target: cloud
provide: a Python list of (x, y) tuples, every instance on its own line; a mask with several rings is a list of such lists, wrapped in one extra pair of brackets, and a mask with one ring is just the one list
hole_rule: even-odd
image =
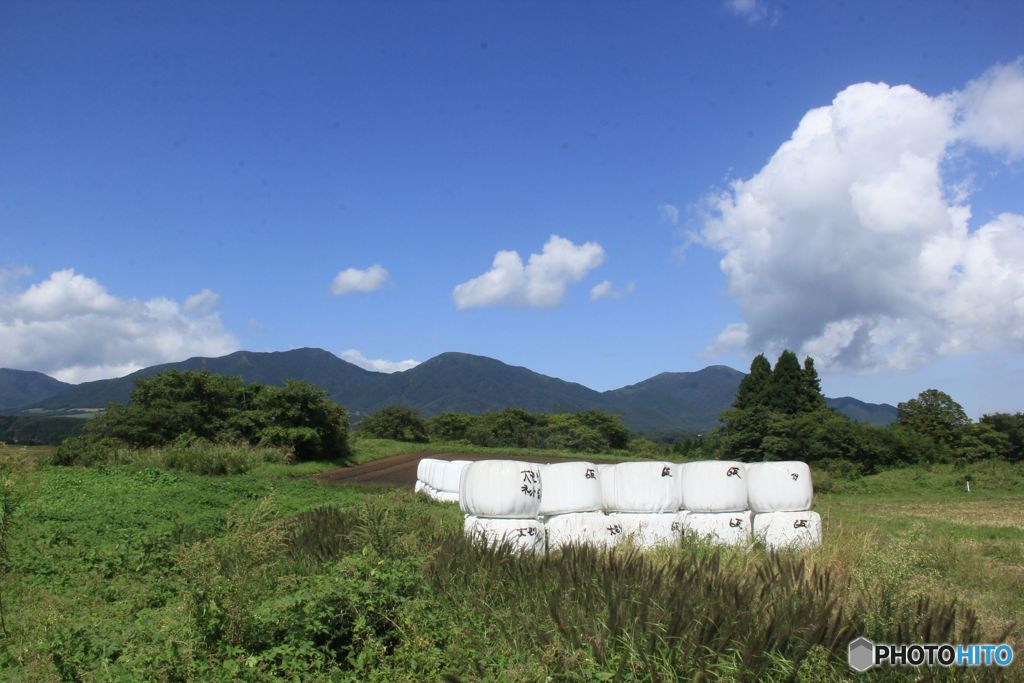
[(368, 359), (359, 351), (355, 349), (349, 349), (342, 352), (339, 356), (343, 359), (367, 370), (386, 373), (393, 373), (408, 370), (415, 367), (420, 364), (420, 361), (410, 359), (399, 361), (391, 361), (380, 359)]
[(554, 307), (562, 301), (567, 285), (581, 280), (604, 261), (604, 249), (594, 241), (578, 245), (556, 235), (551, 235), (540, 254), (531, 254), (526, 267), (516, 251), (499, 251), (495, 256), (490, 271), (456, 286), (453, 291), (453, 298), (459, 310), (496, 305)]
[(64, 381), (78, 382), (123, 375), (153, 364), (176, 361), (195, 355), (219, 356), (239, 349), (237, 340), (225, 330), (217, 314), (196, 315), (168, 298), (156, 298), (146, 301), (115, 297), (95, 280), (67, 269), (52, 273), (48, 278), (23, 290), (0, 294), (0, 366), (42, 371)]
[(334, 295), (340, 296), (355, 292), (369, 292), (377, 290), (386, 285), (391, 280), (388, 271), (379, 264), (375, 264), (366, 269), (349, 268), (339, 272), (335, 277), (331, 286), (331, 290)]
[(13, 282), (19, 280), (32, 274), (32, 269), (26, 266), (19, 265), (14, 266), (0, 267), (0, 289), (3, 289), (9, 282)]
[(190, 296), (184, 301), (183, 310), (187, 312), (208, 313), (212, 312), (220, 302), (220, 296), (214, 292), (208, 289), (204, 289), (198, 293)]
[(961, 118), (957, 132), (963, 138), (987, 150), (1006, 153), (1012, 158), (1019, 159), (1024, 157), (1024, 57), (1012, 63), (993, 67), (979, 78), (969, 83), (964, 90), (951, 96), (961, 112)]
[(972, 231), (964, 179), (944, 179), (943, 164), (954, 148), (999, 150), (1011, 156), (1018, 152), (1020, 116), (1003, 105), (1015, 101), (1024, 80), (1020, 61), (991, 71), (961, 92), (932, 98), (910, 87), (866, 82), (845, 88), (830, 105), (809, 111), (789, 138), (758, 173), (707, 199), (707, 213), (698, 236), (699, 243), (724, 253), (720, 265), (743, 317), (707, 348), (710, 352), (740, 345), (752, 352), (793, 348), (835, 368), (868, 371), (913, 369), (937, 357), (999, 347), (1024, 348), (1024, 216), (1005, 214)]
[(658, 206), (661, 217), (672, 225), (676, 227), (679, 223), (680, 211), (678, 207), (669, 203), (665, 203)]
[(621, 288), (615, 288), (613, 284), (610, 280), (604, 280), (592, 288), (590, 292), (591, 300), (596, 301), (602, 299), (608, 299), (619, 300), (635, 291), (635, 282), (631, 281)]
[(769, 11), (764, 0), (725, 0), (725, 4), (728, 10), (735, 15), (744, 18), (751, 24), (766, 20), (769, 16)]

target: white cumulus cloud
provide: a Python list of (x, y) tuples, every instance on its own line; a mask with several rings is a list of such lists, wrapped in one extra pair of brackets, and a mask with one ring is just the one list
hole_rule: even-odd
[(494, 258), (491, 270), (454, 288), (453, 297), (457, 307), (463, 309), (496, 305), (554, 307), (562, 301), (567, 285), (581, 280), (604, 261), (604, 249), (594, 241), (578, 245), (557, 235), (551, 235), (539, 254), (530, 254), (526, 266), (517, 251), (498, 251)]
[(661, 217), (672, 225), (675, 226), (679, 225), (680, 211), (678, 207), (669, 203), (665, 203), (658, 206)]
[(994, 66), (979, 78), (969, 83), (964, 90), (952, 96), (962, 114), (958, 132), (960, 136), (990, 151), (1004, 152), (1017, 159), (1024, 157), (1024, 57), (1010, 64)]
[(96, 280), (67, 269), (52, 273), (48, 278), (21, 291), (0, 293), (0, 366), (41, 371), (64, 381), (78, 382), (123, 375), (153, 364), (176, 361), (197, 355), (219, 356), (239, 349), (237, 340), (227, 332), (216, 314), (195, 314), (171, 299), (156, 298), (145, 301), (121, 298), (111, 294)]
[(602, 299), (608, 299), (619, 300), (635, 291), (635, 282), (631, 281), (622, 287), (616, 288), (610, 280), (604, 280), (591, 288), (590, 294), (591, 300), (596, 301)]
[(764, 20), (769, 17), (769, 10), (764, 0), (725, 0), (725, 5), (732, 13), (745, 19), (751, 23), (756, 23)]
[(420, 364), (420, 361), (409, 359), (398, 361), (392, 361), (381, 359), (370, 359), (365, 357), (359, 350), (353, 349), (349, 349), (342, 352), (339, 356), (343, 359), (367, 370), (386, 373), (391, 373), (403, 371), (413, 368)]
[(796, 349), (834, 367), (863, 370), (910, 369), (939, 356), (1004, 346), (1024, 349), (1024, 217), (1006, 213), (972, 231), (963, 179), (943, 178), (943, 163), (955, 148), (979, 147), (1013, 156), (1021, 150), (1021, 109), (1013, 107), (1024, 87), (1024, 70), (1021, 61), (992, 70), (960, 92), (934, 98), (909, 87), (866, 82), (845, 88), (829, 105), (807, 112), (792, 135), (754, 177), (733, 182), (727, 191), (709, 198), (709, 209), (698, 238), (702, 244), (722, 252), (721, 268), (744, 321), (728, 326), (708, 350), (742, 346), (749, 351)]
[(331, 290), (334, 295), (340, 296), (355, 292), (372, 292), (385, 286), (391, 280), (388, 271), (379, 264), (375, 264), (366, 269), (348, 268), (339, 272), (335, 277), (331, 286)]
[(220, 296), (214, 292), (208, 289), (204, 289), (198, 293), (187, 297), (182, 308), (187, 312), (209, 313), (215, 309), (220, 300)]

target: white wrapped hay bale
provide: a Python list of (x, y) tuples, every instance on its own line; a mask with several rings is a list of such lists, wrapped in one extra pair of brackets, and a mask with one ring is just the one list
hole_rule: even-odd
[(598, 473), (598, 479), (601, 490), (602, 500), (602, 509), (609, 510), (609, 506), (613, 504), (615, 496), (614, 492), (615, 486), (614, 482), (615, 466), (610, 464), (601, 464), (597, 465)]
[(605, 499), (605, 509), (611, 512), (660, 513), (673, 512), (680, 509), (679, 490), (675, 480), (676, 468), (672, 463), (656, 461), (620, 463), (609, 468), (612, 480), (610, 487), (604, 490), (610, 495), (610, 499)]
[(436, 491), (434, 497), (436, 501), (444, 503), (459, 503), (459, 493), (447, 491)]
[(434, 485), (432, 481), (432, 469), (438, 462), (443, 462), (433, 458), (422, 458), (417, 465), (417, 479), (427, 484)]
[(622, 526), (611, 516), (598, 512), (583, 512), (556, 515), (548, 517), (544, 520), (548, 549), (551, 550), (571, 544), (590, 545), (602, 548), (612, 548), (624, 538)]
[(501, 519), (476, 517), (472, 529), (471, 536), (475, 539), (483, 539), (489, 545), (509, 544), (515, 552), (523, 552), (544, 553), (546, 545), (545, 526), (537, 519)]
[(753, 520), (753, 535), (755, 539), (763, 541), (768, 548), (774, 550), (785, 548), (794, 549), (804, 549), (820, 546), (822, 541), (821, 517), (818, 513), (811, 511), (798, 511), (796, 512), (777, 512), (755, 514)]
[(751, 514), (748, 510), (739, 512), (711, 513), (700, 513), (690, 512), (682, 519), (682, 525), (685, 534), (693, 534), (712, 543), (739, 546), (749, 545), (751, 541)]
[(431, 459), (426, 468), (426, 476), (425, 483), (429, 484), (432, 489), (440, 491), (443, 483), (444, 475), (449, 464), (447, 460)]
[(532, 519), (537, 517), (541, 499), (541, 481), (539, 464), (505, 460), (485, 460), (471, 463), (463, 468), (459, 498), (461, 508), (464, 513), (481, 517), (501, 519)]
[(600, 511), (603, 505), (601, 485), (599, 479), (597, 466), (589, 462), (566, 462), (554, 464), (541, 465), (540, 472), (543, 494), (540, 501), (539, 516), (559, 515), (575, 512)]
[(709, 513), (742, 511), (747, 509), (747, 488), (745, 468), (743, 463), (732, 461), (697, 461), (686, 463), (682, 475), (682, 508), (695, 513)]
[(678, 544), (683, 532), (682, 521), (686, 513), (672, 512), (667, 513), (617, 513), (608, 516), (621, 525), (625, 536), (630, 539), (635, 546), (646, 549), (661, 546)]
[(442, 475), (441, 486), (438, 487), (440, 491), (458, 494), (460, 489), (461, 474), (465, 466), (471, 463), (470, 461), (462, 460), (456, 460), (447, 463)]
[(747, 493), (749, 509), (757, 513), (800, 511), (810, 509), (813, 496), (813, 487), (811, 473), (807, 463), (792, 461), (788, 462), (767, 462), (746, 464)]

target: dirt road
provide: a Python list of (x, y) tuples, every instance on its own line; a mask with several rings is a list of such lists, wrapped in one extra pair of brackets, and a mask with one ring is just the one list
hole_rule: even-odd
[[(530, 457), (491, 455), (482, 455), (459, 453), (438, 453), (423, 452), (400, 455), (360, 465), (332, 470), (318, 474), (316, 478), (325, 483), (350, 483), (385, 484), (412, 488), (417, 478), (417, 465), (422, 458), (433, 458), (445, 460), (470, 460), (468, 461), (511, 459), (530, 462), (545, 463), (566, 462), (566, 458), (550, 457)], [(580, 460), (585, 460), (586, 456), (581, 454)]]

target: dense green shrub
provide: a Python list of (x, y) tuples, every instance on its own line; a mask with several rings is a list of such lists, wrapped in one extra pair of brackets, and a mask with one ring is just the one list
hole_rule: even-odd
[(380, 409), (360, 422), (358, 429), (361, 433), (378, 438), (382, 438), (410, 442), (425, 442), (429, 439), (426, 425), (416, 412), (406, 406), (392, 405)]
[(464, 413), (452, 412), (445, 412), (430, 418), (427, 422), (427, 429), (431, 440), (440, 441), (460, 441), (467, 438), (467, 433), (474, 421), (474, 417)]
[(289, 380), (279, 387), (243, 383), (240, 377), (225, 377), (203, 372), (168, 371), (138, 380), (127, 405), (109, 404), (106, 412), (87, 426), (89, 438), (97, 442), (94, 450), (87, 440), (75, 440), (55, 458), (56, 464), (69, 459), (86, 465), (94, 453), (110, 453), (110, 443), (119, 442), (139, 449), (197, 439), (209, 442), (244, 443), (288, 450), (298, 459), (343, 458), (350, 455), (347, 438), (348, 418), (344, 408), (328, 400), (326, 391), (306, 383)]

